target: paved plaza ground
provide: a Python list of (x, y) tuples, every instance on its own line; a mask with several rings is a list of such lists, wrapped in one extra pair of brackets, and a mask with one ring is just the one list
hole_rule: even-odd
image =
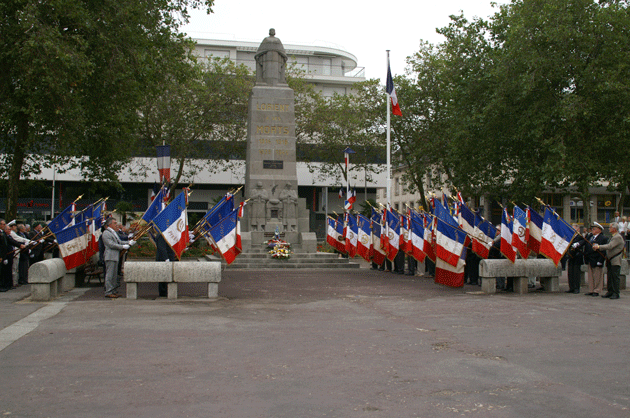
[[(312, 270), (224, 271), (217, 301), (199, 298), (204, 288), (181, 286), (177, 302), (157, 297), (157, 285), (139, 286), (139, 300), (105, 300), (101, 287), (77, 288), (52, 303), (30, 303), (26, 286), (0, 295), (0, 417), (225, 417), (235, 418), (364, 417), (630, 417), (630, 292), (623, 291), (620, 300), (561, 293), (531, 292), (525, 295), (509, 294), (483, 295), (476, 286), (453, 289), (437, 285), (429, 278), (396, 275), (370, 270), (364, 267), (353, 271)], [(567, 289), (565, 276), (560, 289)]]

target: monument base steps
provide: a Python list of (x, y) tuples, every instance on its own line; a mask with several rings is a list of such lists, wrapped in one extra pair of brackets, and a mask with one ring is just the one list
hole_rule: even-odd
[[(354, 262), (347, 258), (338, 258), (338, 254), (326, 253), (293, 253), (289, 259), (273, 259), (267, 250), (260, 250), (256, 252), (241, 253), (229, 267), (226, 262), (222, 260), (222, 269), (235, 270), (285, 269), (354, 269), (361, 268), (358, 261)], [(216, 256), (205, 256), (210, 260), (216, 260)]]

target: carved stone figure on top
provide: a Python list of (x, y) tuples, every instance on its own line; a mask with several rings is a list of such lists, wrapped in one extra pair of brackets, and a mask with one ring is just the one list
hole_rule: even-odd
[(269, 36), (264, 39), (260, 45), (255, 56), (256, 64), (256, 84), (265, 84), (273, 86), (280, 84), (286, 84), (285, 74), (286, 64), (288, 57), (281, 41), (275, 37), (275, 29), (269, 29)]

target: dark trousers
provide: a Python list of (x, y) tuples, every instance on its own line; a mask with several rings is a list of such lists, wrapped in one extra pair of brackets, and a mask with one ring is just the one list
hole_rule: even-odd
[(28, 284), (28, 275), (29, 263), (29, 259), (27, 254), (20, 254), (19, 258), (18, 273), (18, 283), (21, 284)]
[(4, 258), (0, 265), (1, 266), (0, 271), (0, 289), (10, 289), (13, 287), (12, 268), (12, 258), (7, 258), (7, 264), (4, 264)]
[(426, 271), (431, 275), (434, 276), (435, 274), (435, 268), (436, 266), (434, 262), (427, 257), (425, 260)]
[(608, 268), (607, 279), (607, 292), (619, 296), (620, 290), (620, 274), (621, 266), (611, 266)]
[(581, 266), (582, 264), (569, 258), (568, 263), (568, 268), (567, 272), (568, 274), (568, 278), (569, 290), (580, 290), (581, 276)]
[(394, 261), (395, 267), (395, 272), (400, 274), (404, 274), (405, 266), (405, 254), (403, 251), (399, 251), (396, 256)]
[(415, 275), (417, 268), (417, 260), (411, 256), (408, 256), (408, 271), (410, 275)]

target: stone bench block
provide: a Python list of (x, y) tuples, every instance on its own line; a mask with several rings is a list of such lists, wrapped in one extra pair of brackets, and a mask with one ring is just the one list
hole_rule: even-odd
[(514, 264), (507, 260), (502, 259), (498, 260), (481, 260), (479, 270), (480, 277), (545, 277), (560, 276), (562, 272), (561, 266), (556, 267), (551, 260), (543, 259), (517, 259)]
[(125, 282), (138, 283), (161, 282), (173, 282), (173, 265), (180, 263), (162, 262), (142, 262), (126, 262), (124, 267), (125, 269)]
[[(208, 298), (214, 298), (218, 297), (218, 284), (221, 280), (221, 262), (181, 262), (179, 263), (174, 263), (173, 274), (173, 279), (175, 283), (208, 283)], [(177, 289), (175, 285), (172, 290), (168, 288), (168, 299), (177, 299)]]
[(34, 264), (29, 268), (28, 275), (28, 280), (31, 287), (31, 299), (35, 301), (49, 301), (55, 298), (61, 293), (72, 288), (74, 284), (64, 279), (66, 275), (66, 270), (64, 261), (59, 258), (54, 258), (41, 261)]
[(177, 263), (173, 263), (173, 281), (180, 283), (191, 283), (208, 282), (219, 283), (221, 280), (221, 262), (179, 262)]
[(482, 284), (482, 291), (485, 293), (496, 293), (496, 277), (513, 277), (514, 293), (524, 294), (528, 292), (528, 277), (539, 277), (542, 286), (548, 291), (555, 292), (559, 291), (559, 276), (563, 273), (560, 264), (557, 268), (551, 260), (543, 259), (517, 259), (514, 264), (508, 260), (481, 260), (479, 268), (479, 273)]

